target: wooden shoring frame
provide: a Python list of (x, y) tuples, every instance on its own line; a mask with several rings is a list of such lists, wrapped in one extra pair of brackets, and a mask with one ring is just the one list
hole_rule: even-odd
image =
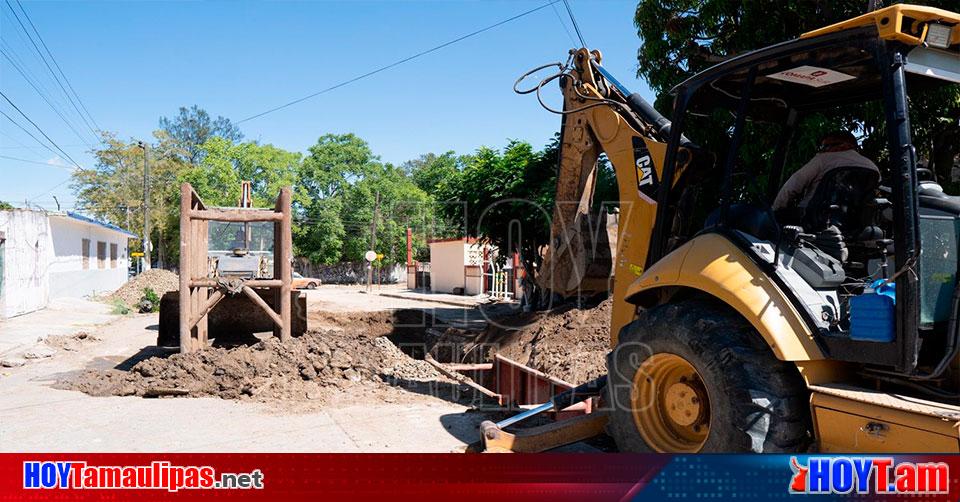
[[(274, 209), (249, 209), (206, 207), (190, 183), (182, 183), (181, 188), (180, 215), (180, 299), (179, 303), (180, 351), (184, 353), (198, 351), (208, 346), (209, 312), (228, 294), (244, 294), (274, 321), (274, 334), (284, 343), (291, 338), (292, 235), (291, 222), (291, 188), (281, 188)], [(245, 222), (274, 222), (273, 279), (242, 279), (242, 285), (228, 289), (216, 279), (208, 276), (209, 221)], [(268, 298), (272, 299), (274, 309), (256, 293), (255, 288), (271, 290)]]

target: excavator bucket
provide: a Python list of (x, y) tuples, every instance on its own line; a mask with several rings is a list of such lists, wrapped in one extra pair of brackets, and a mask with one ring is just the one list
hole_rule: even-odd
[[(578, 294), (586, 296), (608, 291), (610, 287), (616, 250), (617, 228), (617, 213), (610, 214), (603, 210), (592, 211), (597, 167), (594, 156), (590, 165), (577, 162), (568, 162), (569, 157), (563, 155), (558, 176), (556, 201), (551, 226), (551, 243), (542, 250), (542, 264), (536, 279), (540, 287), (565, 297)], [(563, 146), (573, 149), (575, 145)]]

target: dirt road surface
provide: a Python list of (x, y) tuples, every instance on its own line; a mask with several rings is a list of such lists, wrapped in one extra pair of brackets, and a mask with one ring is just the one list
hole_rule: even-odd
[[(53, 356), (13, 368), (0, 368), (0, 451), (59, 451), (270, 452), (452, 452), (477, 439), (477, 425), (490, 416), (450, 398), (434, 397), (430, 392), (397, 389), (397, 396), (373, 401), (358, 401), (346, 395), (319, 408), (304, 405), (303, 409), (261, 402), (205, 398), (92, 397), (84, 393), (53, 388), (58, 381), (88, 369), (127, 368), (156, 353), (157, 315), (146, 314), (121, 317), (89, 332), (89, 337), (76, 343), (61, 345)], [(347, 311), (434, 307), (423, 302), (358, 293), (357, 287), (324, 287), (308, 293), (309, 310)], [(477, 315), (449, 305), (437, 304), (433, 311), (448, 318), (462, 318), (468, 322)]]

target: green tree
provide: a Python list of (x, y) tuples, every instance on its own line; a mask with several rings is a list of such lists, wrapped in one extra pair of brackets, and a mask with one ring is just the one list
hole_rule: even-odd
[[(405, 163), (403, 167), (381, 162), (364, 140), (352, 134), (328, 134), (319, 138), (316, 144), (310, 147), (301, 167), (299, 181), (306, 196), (304, 201), (296, 207), (299, 224), (295, 229), (295, 246), (299, 255), (305, 256), (314, 262), (328, 264), (343, 261), (360, 261), (370, 248), (371, 224), (375, 219), (377, 232), (376, 252), (384, 255), (383, 263), (397, 263), (406, 260), (406, 227), (423, 228), (432, 221), (434, 210), (433, 198), (416, 184), (410, 172), (415, 161)], [(422, 232), (417, 232), (414, 244), (415, 251), (422, 252), (426, 245)]]
[[(140, 235), (143, 228), (144, 151), (138, 147), (135, 140), (122, 140), (112, 133), (104, 133), (100, 147), (92, 152), (95, 158), (95, 167), (74, 171), (72, 186), (78, 200), (78, 208), (100, 219), (113, 223)], [(178, 211), (180, 205), (171, 199), (179, 174), (189, 167), (181, 161), (184, 153), (179, 144), (162, 131), (156, 131), (154, 135), (154, 141), (148, 146), (150, 167), (150, 202), (151, 240), (155, 257), (161, 265), (176, 256), (179, 246), (176, 239), (177, 219), (171, 216), (171, 212)]]
[(298, 179), (301, 162), (301, 154), (284, 150), (269, 144), (263, 145), (254, 142), (234, 143), (224, 138), (213, 137), (200, 147), (201, 159), (200, 164), (181, 173), (180, 180), (189, 182), (207, 204), (217, 206), (236, 206), (240, 197), (241, 181), (251, 181), (252, 185), (254, 207), (272, 207), (281, 188), (286, 187), (294, 187), (293, 199), (295, 203), (305, 201), (305, 196), (302, 189), (298, 189)]
[(468, 236), (482, 238), (498, 248), (504, 260), (511, 252), (520, 252), (525, 267), (529, 272), (539, 261), (539, 247), (548, 242), (556, 182), (557, 138), (542, 151), (535, 151), (529, 143), (511, 140), (502, 152), (488, 147), (479, 148), (459, 174), (441, 186), (440, 192), (448, 204), (440, 206), (450, 220), (464, 222)]
[(306, 200), (294, 207), (299, 222), (294, 228), (294, 244), (297, 254), (306, 257), (314, 263), (325, 264), (337, 263), (343, 259), (345, 239), (348, 231), (356, 233), (359, 229), (354, 225), (349, 228), (342, 222), (342, 214), (345, 210), (344, 193), (351, 183), (378, 165), (378, 160), (366, 142), (353, 134), (325, 134), (310, 148), (300, 167), (298, 181)]
[(465, 159), (456, 155), (452, 150), (439, 155), (432, 153), (425, 154), (416, 159), (405, 162), (402, 166), (403, 170), (407, 173), (418, 187), (427, 192), (435, 191), (449, 180), (457, 176), (463, 167)]
[(192, 164), (198, 164), (204, 151), (202, 147), (209, 139), (216, 137), (222, 138), (232, 142), (238, 142), (243, 139), (243, 135), (237, 126), (227, 118), (219, 116), (215, 119), (211, 118), (207, 111), (193, 104), (190, 108), (180, 107), (177, 115), (173, 118), (161, 117), (159, 121), (160, 128), (176, 141), (185, 153), (183, 160)]
[(346, 230), (341, 219), (341, 214), (343, 210), (343, 201), (341, 197), (323, 198), (301, 207), (297, 221), (293, 228), (295, 251), (296, 255), (305, 257), (314, 263), (329, 265), (341, 261)]
[[(641, 0), (637, 7), (634, 20), (642, 43), (638, 51), (638, 76), (644, 78), (658, 95), (656, 107), (666, 114), (671, 108), (670, 89), (688, 77), (732, 56), (795, 38), (808, 31), (863, 14), (868, 4), (865, 0), (800, 0), (778, 1), (766, 0), (745, 2), (738, 0)], [(960, 146), (955, 139), (960, 135), (960, 86), (954, 86), (935, 93), (911, 96), (915, 144), (921, 157), (930, 160), (941, 180), (948, 180)], [(876, 159), (884, 159), (885, 131), (882, 115), (876, 106), (861, 106), (810, 116), (801, 125), (802, 136), (797, 140), (792, 165), (797, 167), (814, 152), (816, 138), (830, 129), (845, 128), (860, 132), (864, 137), (864, 149)], [(727, 142), (726, 133), (730, 117), (706, 117), (690, 122), (688, 136), (710, 150), (721, 151)], [(759, 147), (742, 155), (746, 164), (768, 159), (775, 128), (750, 131), (766, 140), (753, 142)], [(956, 0), (926, 0), (926, 5), (956, 10)]]
[(332, 196), (342, 195), (345, 187), (374, 169), (379, 165), (379, 161), (365, 141), (351, 133), (349, 134), (327, 134), (319, 138), (316, 144), (310, 147), (301, 169), (301, 181), (310, 199), (317, 200)]
[[(292, 201), (295, 208), (305, 200), (304, 193), (297, 180), (302, 156), (298, 153), (286, 151), (269, 144), (265, 145), (254, 142), (234, 143), (224, 138), (213, 137), (201, 146), (200, 164), (181, 173), (180, 180), (190, 183), (207, 205), (232, 207), (237, 205), (240, 198), (242, 181), (251, 181), (253, 207), (273, 207), (280, 190), (285, 187), (293, 188)], [(236, 236), (243, 226), (238, 223), (212, 222), (210, 226), (210, 249), (230, 249), (236, 246)], [(264, 250), (272, 249), (272, 223), (254, 223), (251, 228), (252, 248), (257, 249), (262, 245)]]
[[(345, 235), (343, 258), (352, 261), (359, 261), (370, 248), (370, 233), (371, 223), (376, 217), (376, 252), (384, 255), (384, 263), (399, 263), (406, 260), (406, 227), (421, 225), (424, 217), (432, 208), (431, 199), (428, 194), (415, 185), (402, 169), (388, 163), (378, 166), (350, 185), (345, 192), (342, 219), (345, 225), (352, 230)], [(422, 235), (418, 235), (416, 247), (423, 247)], [(377, 207), (377, 197), (380, 201)]]
[(10, 210), (15, 209), (15, 207), (9, 203), (4, 201), (0, 201), (0, 210)]

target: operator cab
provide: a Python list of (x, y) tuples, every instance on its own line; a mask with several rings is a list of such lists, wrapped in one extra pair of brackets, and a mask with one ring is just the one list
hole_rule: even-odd
[[(937, 19), (935, 9), (923, 9), (923, 17), (892, 7), (790, 41), (732, 58), (683, 82), (675, 89), (674, 126), (662, 183), (675, 189), (660, 191), (657, 219), (654, 236), (649, 264), (702, 232), (721, 233), (746, 251), (799, 307), (824, 353), (832, 359), (870, 364), (901, 374), (941, 372), (956, 354), (958, 330), (957, 250), (960, 239), (960, 199), (944, 190), (959, 185), (951, 179), (953, 165), (926, 170), (919, 166), (929, 154), (932, 124), (939, 124), (933, 114), (947, 109), (946, 96), (955, 96), (960, 82), (960, 26), (955, 19)], [(815, 155), (820, 135), (828, 129), (849, 130), (861, 137), (860, 153), (877, 165), (879, 172), (855, 165), (833, 167), (823, 174), (804, 206), (774, 212), (773, 203), (786, 178)], [(676, 153), (682, 135), (702, 139), (720, 131), (727, 134), (717, 142), (727, 144), (712, 166), (684, 165)], [(885, 305), (891, 306), (888, 318), (882, 313)]]

